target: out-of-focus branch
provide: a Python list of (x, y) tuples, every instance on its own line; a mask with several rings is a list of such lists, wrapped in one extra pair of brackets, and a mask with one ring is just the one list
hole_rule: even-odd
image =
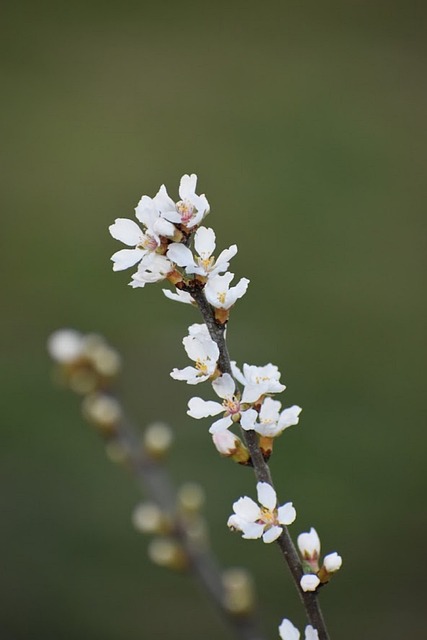
[(213, 602), (224, 621), (231, 629), (238, 640), (263, 640), (255, 615), (250, 579), (241, 569), (222, 571), (204, 536), (198, 534), (193, 525), (200, 522), (201, 516), (196, 519), (187, 516), (180, 507), (180, 498), (163, 460), (167, 445), (154, 442), (147, 437), (142, 441), (138, 432), (126, 417), (119, 401), (112, 393), (113, 382), (120, 368), (120, 357), (100, 336), (80, 334), (72, 330), (61, 330), (51, 336), (48, 346), (50, 354), (59, 365), (57, 371), (61, 380), (70, 388), (83, 396), (83, 414), (90, 423), (94, 425), (105, 442), (111, 458), (123, 464), (133, 475), (144, 496), (154, 503), (167, 522), (167, 535), (169, 540), (173, 540), (178, 562), (164, 563), (168, 566), (189, 570)]

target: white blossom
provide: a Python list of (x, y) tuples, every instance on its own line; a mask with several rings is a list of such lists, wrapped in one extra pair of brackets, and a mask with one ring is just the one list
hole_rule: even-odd
[(264, 366), (259, 366), (243, 364), (243, 372), (237, 367), (235, 362), (231, 363), (233, 376), (245, 387), (242, 396), (242, 402), (251, 403), (255, 402), (263, 395), (271, 393), (279, 393), (285, 390), (286, 386), (279, 382), (281, 374), (277, 366), (270, 363)]
[(165, 256), (155, 253), (150, 253), (143, 257), (139, 265), (137, 272), (132, 275), (132, 279), (129, 285), (133, 288), (143, 287), (148, 284), (157, 282), (166, 278), (169, 273), (174, 270), (174, 265)]
[(342, 564), (342, 558), (338, 553), (334, 552), (325, 556), (323, 562), (326, 569), (328, 573), (333, 573), (337, 571), (341, 568)]
[(315, 591), (319, 585), (320, 581), (316, 574), (306, 574), (304, 575), (303, 575), (300, 581), (300, 585), (303, 591), (307, 592), (308, 591)]
[(215, 234), (212, 228), (200, 227), (196, 232), (194, 238), (194, 246), (197, 253), (196, 258), (188, 247), (181, 243), (173, 243), (169, 246), (167, 256), (174, 262), (180, 266), (185, 268), (187, 273), (191, 274), (195, 273), (207, 277), (211, 277), (216, 274), (224, 272), (228, 269), (230, 260), (237, 252), (237, 246), (233, 245), (221, 252), (216, 260), (212, 255), (215, 249)]
[[(285, 618), (282, 621), (279, 627), (279, 634), (282, 640), (299, 640), (300, 636), (299, 630), (292, 624), (290, 620)], [(305, 629), (305, 640), (319, 640), (318, 632), (311, 625), (307, 625)]]
[(187, 292), (177, 289), (174, 293), (168, 289), (163, 289), (163, 294), (169, 299), (187, 304), (195, 304), (194, 300), (191, 295)]
[(188, 409), (187, 414), (192, 417), (198, 419), (223, 413), (223, 417), (213, 423), (208, 431), (212, 434), (228, 429), (234, 422), (233, 417), (239, 417), (244, 415), (239, 399), (235, 396), (235, 383), (232, 377), (226, 372), (211, 383), (215, 393), (223, 400), (222, 404), (216, 401), (206, 401), (198, 397), (191, 398), (188, 404)]
[(182, 340), (186, 351), (189, 358), (195, 362), (195, 367), (189, 366), (181, 370), (174, 368), (170, 375), (177, 380), (182, 380), (193, 385), (205, 381), (215, 373), (219, 356), (219, 350), (217, 345), (210, 337), (207, 329), (205, 325), (196, 324), (189, 326), (189, 335)]
[(173, 238), (176, 232), (175, 226), (170, 222), (162, 218), (160, 212), (156, 206), (154, 200), (147, 196), (143, 196), (140, 201), (135, 210), (136, 217), (144, 227), (144, 231), (132, 220), (124, 218), (119, 218), (109, 227), (110, 235), (133, 249), (123, 249), (113, 254), (112, 258), (114, 271), (124, 270), (135, 265), (145, 256), (153, 252), (157, 251), (161, 244), (161, 236)]
[(242, 532), (245, 539), (259, 539), (262, 535), (264, 543), (270, 543), (277, 539), (281, 534), (284, 528), (279, 525), (288, 525), (295, 521), (296, 516), (296, 512), (291, 502), (285, 504), (276, 508), (277, 499), (276, 492), (270, 484), (263, 482), (257, 482), (257, 493), (260, 506), (249, 497), (245, 496), (236, 501), (233, 505), (234, 514), (230, 516), (227, 523), (230, 528), (238, 530)]
[(244, 430), (254, 430), (262, 436), (273, 438), (281, 434), (284, 430), (290, 426), (298, 424), (299, 420), (299, 415), (302, 409), (296, 405), (284, 410), (280, 414), (281, 403), (267, 396), (262, 404), (259, 413), (253, 409), (249, 409), (242, 417), (241, 425)]
[(217, 274), (209, 278), (204, 290), (206, 298), (213, 307), (220, 309), (228, 309), (235, 304), (235, 302), (245, 294), (250, 281), (246, 278), (241, 278), (241, 279), (236, 286), (230, 288), (230, 284), (235, 275), (227, 271), (225, 274), (221, 275)]
[(188, 229), (190, 229), (199, 224), (202, 220), (209, 212), (209, 204), (204, 194), (199, 196), (195, 193), (197, 182), (197, 177), (194, 173), (190, 175), (185, 175), (181, 178), (179, 190), (180, 200), (176, 203), (170, 198), (164, 185), (162, 185), (154, 200), (156, 205), (159, 209), (163, 218), (173, 223), (182, 225)]

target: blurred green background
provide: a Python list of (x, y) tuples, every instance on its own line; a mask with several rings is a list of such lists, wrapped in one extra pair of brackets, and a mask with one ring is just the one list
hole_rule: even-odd
[(204, 424), (185, 417), (190, 388), (169, 378), (170, 369), (188, 364), (180, 342), (189, 324), (198, 320), (197, 311), (164, 299), (158, 285), (135, 291), (126, 286), (130, 273), (113, 275), (109, 258), (119, 247), (106, 230), (116, 217), (131, 217), (141, 194), (154, 195), (163, 181), (175, 198), (181, 174), (195, 171), (213, 209), (208, 222), (216, 229), (219, 249), (236, 242), (240, 249), (232, 271), (252, 280), (247, 294), (235, 308), (229, 328), (230, 352), (241, 363), (277, 363), (288, 387), (283, 402), (304, 407), (300, 426), (287, 431), (276, 448), (271, 466), (282, 497), (293, 500), (299, 513), (293, 534), (315, 525), (326, 552), (337, 550), (344, 556), (344, 568), (320, 598), (333, 638), (390, 640), (421, 636), (425, 629), (426, 435), (424, 424), (425, 319), (423, 279), (426, 163), (425, 11), (421, 2), (350, 1), (264, 2), (27, 2), (5, 3), (1, 28), (2, 68), (2, 314), (2, 535), (0, 638), (8, 640), (169, 638), (232, 638), (191, 579), (152, 566), (146, 556), (147, 539), (133, 531), (129, 515), (140, 497), (131, 479), (109, 463), (97, 436), (81, 421), (77, 398), (51, 384), (51, 367), (45, 352), (46, 335), (62, 325), (103, 333), (124, 355), (126, 366), (120, 385), (130, 413), (141, 426), (160, 418), (174, 425), (177, 437), (170, 466), (178, 482), (196, 480), (205, 486), (213, 545), (225, 565), (245, 564), (255, 573), (266, 636), (277, 639), (277, 624), (286, 615), (302, 628), (304, 618), (296, 594), (274, 547), (243, 541), (224, 526), (234, 500), (243, 493), (255, 495), (252, 473), (217, 457)]

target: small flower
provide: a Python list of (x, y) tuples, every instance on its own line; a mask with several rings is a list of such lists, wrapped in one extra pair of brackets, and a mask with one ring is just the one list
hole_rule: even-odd
[(164, 185), (160, 189), (155, 199), (156, 204), (160, 211), (163, 218), (173, 223), (183, 225), (186, 229), (190, 229), (199, 224), (202, 220), (209, 212), (209, 204), (204, 194), (199, 196), (195, 193), (197, 182), (197, 177), (194, 173), (190, 175), (185, 175), (181, 178), (179, 190), (180, 201), (176, 203), (170, 198)]
[(135, 210), (135, 216), (143, 225), (146, 229), (142, 230), (134, 221), (124, 218), (119, 218), (115, 220), (114, 224), (109, 227), (110, 234), (116, 239), (133, 248), (120, 250), (112, 255), (113, 267), (114, 271), (124, 270), (135, 265), (145, 256), (157, 250), (161, 244), (161, 236), (173, 238), (177, 231), (174, 225), (170, 222), (162, 218), (154, 200), (147, 196), (143, 196)]
[(182, 340), (188, 357), (196, 363), (194, 367), (189, 366), (181, 370), (174, 368), (170, 375), (173, 379), (186, 381), (189, 384), (197, 384), (206, 380), (215, 373), (219, 356), (219, 349), (215, 342), (210, 338), (206, 326), (196, 324), (189, 327), (189, 335)]
[(301, 533), (297, 539), (297, 544), (303, 559), (310, 567), (313, 572), (317, 572), (319, 568), (318, 563), (320, 552), (320, 539), (315, 529), (311, 526), (310, 532)]
[(279, 382), (281, 374), (277, 366), (270, 363), (264, 366), (259, 366), (243, 364), (243, 374), (234, 361), (231, 364), (234, 377), (245, 387), (242, 396), (242, 402), (251, 403), (255, 402), (263, 395), (270, 393), (278, 393), (284, 391), (286, 387)]
[(241, 279), (236, 286), (230, 288), (230, 284), (235, 275), (229, 272), (228, 272), (222, 275), (217, 274), (209, 278), (204, 290), (206, 298), (211, 305), (218, 309), (228, 309), (235, 304), (235, 302), (245, 294), (250, 281), (246, 278), (241, 278)]
[(288, 525), (295, 521), (296, 516), (296, 512), (291, 502), (276, 508), (277, 498), (275, 490), (268, 483), (260, 482), (257, 485), (258, 500), (261, 506), (245, 495), (233, 504), (234, 514), (230, 516), (227, 524), (230, 528), (238, 530), (242, 532), (245, 539), (259, 539), (262, 535), (264, 543), (270, 543), (277, 539), (281, 534), (284, 528), (279, 525)]
[(298, 424), (299, 420), (299, 415), (302, 409), (295, 405), (285, 410), (280, 413), (281, 403), (269, 397), (267, 397), (261, 406), (259, 413), (253, 409), (249, 409), (242, 417), (241, 425), (244, 430), (254, 430), (262, 436), (272, 438), (279, 436), (283, 431), (290, 426)]
[(168, 298), (175, 301), (181, 302), (187, 304), (195, 304), (193, 299), (191, 295), (187, 292), (183, 291), (177, 288), (175, 293), (167, 289), (163, 289), (163, 294)]
[(169, 273), (173, 271), (174, 266), (165, 256), (155, 253), (151, 253), (143, 256), (136, 273), (132, 275), (132, 279), (129, 285), (133, 288), (143, 287), (147, 284), (154, 283), (165, 279)]
[(315, 591), (319, 585), (320, 581), (318, 577), (314, 574), (307, 574), (303, 575), (300, 581), (300, 585), (303, 591), (306, 592), (310, 591)]
[[(289, 619), (283, 619), (279, 627), (279, 633), (282, 640), (299, 640), (300, 636), (299, 630), (291, 623)], [(319, 640), (318, 633), (311, 625), (307, 625), (305, 629), (305, 640)]]
[(208, 431), (212, 434), (225, 430), (232, 425), (234, 421), (239, 419), (244, 412), (241, 407), (241, 403), (235, 394), (235, 382), (227, 372), (213, 381), (212, 385), (214, 390), (219, 397), (223, 399), (222, 403), (214, 401), (206, 401), (198, 397), (191, 398), (188, 404), (188, 408), (187, 414), (192, 417), (198, 419), (223, 413), (223, 417), (213, 423)]
[(182, 243), (173, 243), (169, 246), (167, 256), (174, 262), (180, 266), (185, 268), (187, 273), (191, 274), (194, 273), (205, 277), (224, 272), (228, 269), (229, 261), (237, 252), (237, 246), (233, 245), (221, 252), (216, 261), (212, 254), (215, 249), (215, 233), (211, 228), (201, 227), (196, 232), (194, 238), (194, 244), (197, 255), (195, 259), (191, 250)]
[(338, 553), (334, 552), (325, 556), (323, 562), (326, 569), (328, 573), (334, 573), (340, 569), (342, 565), (342, 558)]

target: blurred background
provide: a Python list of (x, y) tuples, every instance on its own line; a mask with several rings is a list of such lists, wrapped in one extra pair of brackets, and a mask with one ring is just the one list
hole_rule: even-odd
[(192, 389), (169, 378), (170, 369), (188, 364), (180, 341), (198, 312), (165, 299), (158, 285), (135, 291), (126, 286), (131, 272), (113, 274), (109, 257), (122, 246), (109, 236), (107, 227), (117, 217), (131, 217), (141, 194), (154, 195), (163, 182), (175, 199), (181, 174), (195, 172), (212, 208), (208, 223), (216, 229), (219, 250), (236, 242), (240, 250), (232, 265), (234, 273), (251, 279), (249, 291), (233, 311), (228, 333), (230, 352), (238, 362), (278, 364), (288, 388), (282, 402), (304, 407), (300, 426), (288, 430), (277, 445), (271, 465), (282, 499), (293, 500), (299, 513), (293, 534), (316, 527), (325, 552), (340, 551), (344, 568), (320, 597), (332, 638), (390, 640), (420, 636), (425, 628), (426, 444), (424, 417), (425, 309), (423, 279), (426, 163), (425, 10), (422, 3), (397, 1), (217, 2), (32, 2), (18, 0), (4, 6), (1, 30), (2, 66), (2, 307), (1, 588), (0, 638), (7, 640), (49, 639), (131, 640), (145, 637), (232, 639), (191, 579), (152, 566), (146, 555), (147, 539), (134, 531), (129, 517), (140, 496), (132, 480), (108, 461), (96, 434), (82, 422), (77, 397), (53, 385), (45, 344), (49, 332), (63, 326), (103, 333), (125, 358), (120, 386), (130, 414), (141, 427), (160, 418), (176, 430), (170, 467), (177, 482), (194, 480), (204, 485), (213, 546), (225, 566), (244, 564), (256, 577), (265, 634), (273, 639), (284, 615), (303, 628), (304, 614), (275, 547), (244, 541), (228, 532), (225, 522), (238, 495), (255, 495), (252, 473), (218, 457), (207, 433), (209, 422), (189, 420), (184, 412)]

